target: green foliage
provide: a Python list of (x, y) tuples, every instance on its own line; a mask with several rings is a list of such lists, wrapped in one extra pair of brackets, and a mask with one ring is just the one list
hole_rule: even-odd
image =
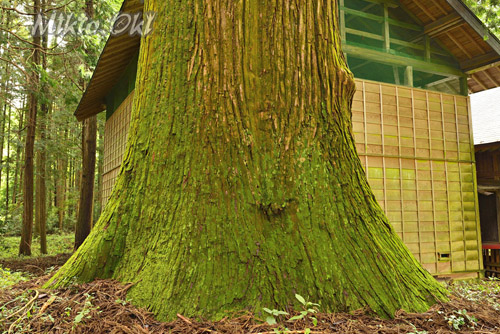
[(466, 0), (464, 1), (473, 11), (484, 23), (496, 36), (500, 36), (500, 0)]
[(86, 298), (82, 309), (78, 312), (73, 321), (74, 326), (76, 326), (86, 320), (91, 318), (91, 315), (88, 315), (94, 310), (100, 309), (99, 308), (99, 306), (95, 306), (91, 303), (94, 298), (95, 297), (87, 293), (86, 293), (84, 294)]
[(480, 279), (465, 281), (461, 281), (455, 282), (448, 287), (452, 293), (460, 297), (476, 303), (486, 303), (492, 306), (495, 310), (500, 311), (500, 303), (496, 297), (500, 292), (500, 285), (497, 278), (491, 278), (487, 280)]
[[(299, 301), (303, 309), (298, 315), (290, 317), (286, 322), (293, 322), (304, 319), (308, 316), (312, 322), (314, 326), (317, 326), (317, 318), (312, 316), (318, 312), (318, 307), (321, 305), (306, 301), (305, 298), (298, 294), (295, 294), (295, 298)], [(266, 318), (266, 322), (270, 325), (276, 325), (282, 321), (282, 316), (287, 316), (290, 314), (287, 312), (274, 309), (262, 308), (268, 314), (269, 314)], [(289, 330), (285, 327), (280, 326), (274, 330), (277, 333), (285, 333)], [(310, 328), (306, 328), (304, 331), (306, 334), (311, 332)]]
[(467, 325), (469, 328), (474, 329), (477, 324), (477, 320), (475, 317), (468, 315), (466, 310), (465, 309), (456, 311), (454, 312), (456, 313), (446, 316), (445, 315), (445, 319), (448, 323), (450, 327), (451, 328), (455, 330), (461, 330), (463, 326)]
[[(67, 231), (74, 229), (79, 188), (79, 176), (81, 172), (81, 125), (73, 115), (83, 93), (82, 86), (87, 84), (95, 67), (108, 36), (99, 32), (95, 34), (67, 35), (62, 39), (49, 37), (46, 45), (45, 61), (35, 64), (33, 60), (32, 37), (29, 30), (33, 20), (33, 15), (22, 15), (32, 11), (32, 4), (24, 1), (2, 0), (5, 5), (0, 10), (0, 140), (2, 156), (0, 156), (0, 248), (2, 247), (2, 236), (20, 236), (23, 208), (22, 179), (23, 155), (26, 132), (26, 111), (28, 107), (28, 94), (34, 94), (38, 100), (39, 116), (42, 104), (49, 106), (46, 117), (38, 117), (35, 147), (35, 154), (43, 150), (47, 153), (46, 164), (47, 210), (47, 229), (49, 233), (59, 232), (58, 212), (55, 192), (57, 184), (64, 189), (64, 210), (63, 229)], [(103, 26), (109, 25), (121, 6), (122, 0), (94, 0), (95, 20), (101, 22)], [(85, 0), (70, 1), (54, 0), (45, 5), (63, 13), (71, 13), (78, 17), (84, 16)], [(45, 138), (41, 140), (40, 125), (44, 124), (46, 129)], [(99, 123), (99, 133), (102, 138), (103, 126), (102, 114)], [(40, 80), (37, 86), (32, 78), (36, 76)], [(94, 207), (100, 210), (100, 204), (96, 203)], [(54, 12), (47, 12), (48, 18)], [(96, 216), (101, 212), (97, 209)], [(97, 157), (102, 160), (102, 154)]]
[(428, 332), (424, 330), (420, 331), (415, 328), (415, 326), (412, 327), (414, 327), (414, 331), (406, 334), (428, 334)]
[[(48, 250), (49, 251), (48, 256), (60, 254), (65, 253), (72, 253), (73, 249), (74, 237), (74, 233), (70, 233), (66, 234), (53, 234), (47, 236)], [(19, 247), (20, 237), (15, 236), (13, 237), (0, 237), (0, 258), (6, 259), (7, 258), (14, 258), (18, 256), (18, 251)], [(42, 256), (38, 240), (34, 238), (32, 246), (33, 257)]]
[(288, 315), (290, 314), (284, 311), (281, 311), (274, 309), (263, 308), (264, 311), (270, 315), (266, 318), (266, 322), (270, 325), (274, 325), (278, 323), (277, 322), (276, 318), (280, 317), (284, 315)]
[(27, 274), (19, 272), (13, 272), (9, 269), (8, 268), (4, 269), (5, 268), (0, 267), (0, 289), (3, 289), (18, 283), (21, 282), (29, 280), (30, 277)]

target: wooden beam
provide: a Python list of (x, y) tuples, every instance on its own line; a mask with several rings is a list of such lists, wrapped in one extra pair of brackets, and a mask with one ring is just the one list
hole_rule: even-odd
[(365, 1), (376, 3), (385, 5), (392, 8), (396, 8), (399, 6), (399, 2), (396, 0), (367, 0)]
[(340, 5), (339, 8), (342, 11), (348, 14), (354, 15), (363, 18), (373, 20), (377, 22), (382, 23), (383, 21), (383, 17), (378, 15), (363, 12), (363, 11), (353, 9)]
[[(372, 3), (368, 5), (361, 9), (361, 11), (365, 12), (367, 11), (371, 8), (377, 5), (377, 3)], [(354, 19), (357, 17), (349, 17), (351, 18), (345, 19), (345, 23), (346, 25)], [(339, 6), (345, 6), (345, 1), (343, 0), (339, 0)]]
[(364, 31), (351, 28), (345, 28), (345, 32), (350, 34), (368, 38), (371, 39), (382, 41), (384, 41), (384, 37), (383, 36), (372, 33), (369, 33)]
[[(384, 36), (356, 29), (350, 28), (345, 28), (346, 33), (363, 37), (380, 41), (385, 41), (385, 37)], [(425, 46), (423, 45), (412, 42), (409, 42), (393, 38), (390, 38), (390, 43), (418, 50), (425, 50)], [(438, 54), (445, 55), (449, 55), (442, 52)]]
[(499, 55), (500, 53), (500, 41), (487, 29), (476, 15), (460, 0), (446, 0), (449, 5), (457, 12), (461, 15), (464, 20), (480, 35)]
[(492, 67), (498, 65), (500, 61), (500, 55), (495, 52), (496, 51), (491, 51), (491, 52), (469, 59), (460, 63), (460, 67), (468, 74), (476, 73), (476, 72), (484, 70), (486, 68)]
[(434, 5), (445, 15), (448, 13), (447, 10), (446, 10), (440, 5), (439, 1), (433, 1)]
[(485, 53), (486, 51), (483, 46), (478, 43), (464, 28), (465, 27), (461, 26), (459, 28), (462, 33), (478, 48), (480, 49), (482, 53)]
[(427, 87), (431, 87), (446, 83), (447, 82), (457, 79), (454, 77), (447, 77), (442, 79), (441, 79), (430, 83), (425, 85)]
[(428, 73), (449, 76), (461, 77), (465, 74), (459, 69), (446, 65), (432, 63), (421, 60), (395, 55), (388, 53), (350, 45), (344, 45), (343, 50), (352, 56), (373, 61), (390, 65), (405, 66), (411, 66), (416, 70)]
[(480, 87), (484, 90), (488, 90), (488, 87), (476, 76), (478, 75), (472, 74), (471, 76), (473, 80), (477, 82)]
[(420, 1), (415, 0), (412, 2), (421, 10), (433, 21), (437, 20), (436, 19), (432, 13), (423, 5), (419, 2)]
[(460, 92), (448, 81), (447, 80), (444, 84), (447, 86), (452, 94), (460, 94)]
[[(380, 23), (384, 23), (384, 17), (382, 16), (369, 13), (339, 5), (339, 10), (344, 12), (348, 14), (354, 15), (363, 18), (373, 20)], [(391, 25), (393, 25), (420, 32), (423, 31), (423, 27), (413, 24), (401, 21), (395, 19), (389, 18), (388, 20)]]
[(468, 58), (472, 58), (471, 54), (466, 50), (462, 44), (458, 41), (447, 31), (446, 32), (446, 36), (462, 51)]
[(499, 81), (495, 79), (492, 75), (489, 74), (487, 70), (485, 70), (481, 72), (490, 80), (490, 81), (494, 83), (495, 87), (499, 87), (500, 85)]
[(454, 12), (431, 23), (424, 26), (424, 33), (430, 37), (434, 37), (446, 31), (451, 29), (464, 23), (464, 21), (458, 13)]

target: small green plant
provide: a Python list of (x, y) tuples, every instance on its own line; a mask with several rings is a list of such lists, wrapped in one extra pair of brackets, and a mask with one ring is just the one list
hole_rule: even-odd
[[(311, 321), (316, 328), (318, 322), (317, 318), (313, 315), (317, 313), (318, 311), (319, 304), (314, 303), (306, 301), (305, 298), (298, 294), (296, 294), (295, 297), (302, 305), (303, 309), (298, 315), (294, 316), (287, 320), (287, 322), (292, 322), (303, 319), (308, 316)], [(270, 325), (276, 325), (282, 316), (286, 316), (290, 314), (287, 312), (274, 309), (262, 308), (268, 315), (265, 321)], [(279, 327), (274, 329), (274, 332), (278, 334), (290, 332), (288, 328), (281, 328)], [(305, 334), (310, 334), (312, 329), (306, 328), (304, 331)]]
[(274, 325), (278, 323), (277, 322), (276, 318), (280, 318), (280, 317), (285, 315), (289, 315), (290, 314), (284, 311), (280, 311), (275, 309), (272, 310), (267, 308), (263, 308), (264, 311), (269, 314), (266, 318), (266, 322), (270, 325)]
[(73, 321), (74, 325), (75, 326), (79, 324), (85, 319), (90, 319), (91, 317), (90, 313), (94, 310), (100, 308), (98, 307), (94, 307), (93, 303), (92, 305), (92, 299), (93, 301), (94, 297), (87, 293), (84, 294), (86, 298), (82, 309), (78, 312)]
[(291, 322), (298, 320), (300, 320), (309, 315), (315, 327), (316, 325), (317, 327), (317, 318), (313, 316), (312, 315), (318, 312), (317, 308), (320, 306), (319, 304), (308, 302), (300, 295), (296, 294), (295, 296), (297, 300), (301, 303), (303, 307), (303, 311), (301, 311), (299, 315), (290, 318), (288, 321)]
[(64, 312), (67, 317), (68, 317), (72, 314), (71, 313), (72, 308), (70, 307), (66, 307), (65, 310), (65, 312)]
[(419, 330), (412, 324), (413, 328), (413, 331), (406, 334), (428, 334), (428, 331), (424, 330), (421, 331)]
[(448, 323), (450, 327), (456, 330), (460, 330), (462, 326), (467, 325), (471, 328), (474, 328), (477, 324), (477, 320), (476, 318), (472, 316), (467, 314), (467, 312), (464, 308), (463, 310), (455, 311), (454, 314), (445, 317), (445, 319)]

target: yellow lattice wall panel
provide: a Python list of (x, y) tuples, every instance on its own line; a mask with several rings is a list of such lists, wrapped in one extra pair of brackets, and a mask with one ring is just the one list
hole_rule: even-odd
[(110, 196), (121, 166), (124, 153), (128, 136), (133, 98), (134, 93), (132, 92), (123, 102), (106, 122), (105, 128), (104, 147), (104, 164), (102, 201), (104, 206), (106, 204)]
[(360, 80), (356, 80), (357, 90), (353, 103), (353, 127), (357, 149), (375, 195), (395, 229), (411, 251), (427, 270), (436, 275), (477, 272), (482, 268), (478, 229), (477, 202), (475, 190), (475, 165), (473, 154), (468, 97), (443, 94), (424, 90)]

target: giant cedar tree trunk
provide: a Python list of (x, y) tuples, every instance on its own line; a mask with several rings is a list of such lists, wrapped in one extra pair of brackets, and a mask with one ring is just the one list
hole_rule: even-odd
[(157, 28), (142, 44), (130, 135), (123, 166), (114, 191), (96, 227), (83, 245), (49, 283), (56, 286), (70, 282), (74, 276), (86, 281), (98, 277), (111, 277), (135, 284), (128, 294), (135, 303), (149, 308), (162, 319), (172, 319), (177, 314), (218, 318), (231, 311), (242, 309), (261, 310), (262, 306), (283, 309), (298, 293), (320, 303), (323, 311), (351, 310), (367, 306), (380, 315), (391, 316), (396, 310), (423, 311), (437, 300), (446, 298), (444, 290), (418, 263), (395, 233), (371, 192), (354, 146), (351, 125), (351, 101), (355, 87), (341, 51), (336, 16), (336, 0), (239, 1), (205, 0), (149, 0), (144, 10), (158, 12)]

